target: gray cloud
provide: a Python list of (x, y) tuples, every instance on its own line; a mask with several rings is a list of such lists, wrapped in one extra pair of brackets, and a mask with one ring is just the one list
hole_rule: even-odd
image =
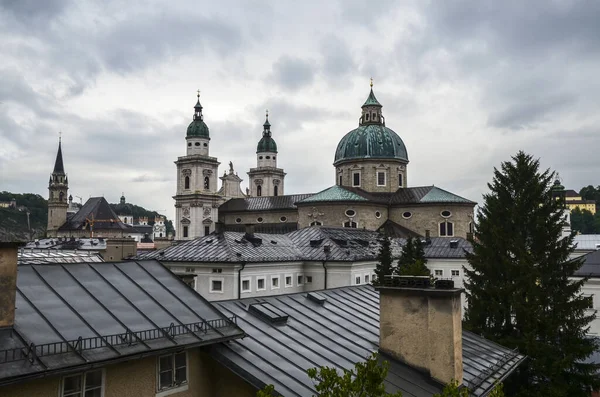
[(286, 55), (281, 57), (273, 63), (272, 69), (273, 71), (269, 80), (273, 80), (283, 88), (291, 91), (295, 91), (310, 84), (314, 81), (316, 71), (316, 67), (309, 61), (298, 58), (291, 57)]

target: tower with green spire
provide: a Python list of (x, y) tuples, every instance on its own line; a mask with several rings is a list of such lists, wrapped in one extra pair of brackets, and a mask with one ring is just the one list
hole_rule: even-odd
[(262, 137), (257, 146), (257, 168), (251, 168), (249, 172), (249, 189), (250, 195), (255, 197), (262, 196), (278, 196), (284, 194), (284, 179), (286, 174), (283, 169), (277, 168), (277, 162), (278, 152), (276, 143), (272, 136), (271, 127), (269, 119), (268, 109), (266, 112), (266, 119), (263, 125)]
[(55, 237), (60, 226), (66, 223), (67, 218), (68, 200), (68, 179), (65, 173), (62, 154), (61, 138), (59, 138), (59, 143), (54, 168), (49, 181), (48, 217), (47, 234), (50, 237)]

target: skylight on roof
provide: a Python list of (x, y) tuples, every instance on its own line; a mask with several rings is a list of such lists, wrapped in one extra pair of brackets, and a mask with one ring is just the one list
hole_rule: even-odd
[(248, 312), (249, 312), (266, 321), (272, 324), (283, 323), (287, 322), (288, 314), (281, 310), (276, 307), (270, 303), (266, 302), (259, 303), (255, 303), (248, 306)]
[(315, 292), (311, 292), (307, 294), (307, 298), (312, 301), (314, 302), (322, 305), (323, 304), (327, 301), (327, 297), (325, 295)]

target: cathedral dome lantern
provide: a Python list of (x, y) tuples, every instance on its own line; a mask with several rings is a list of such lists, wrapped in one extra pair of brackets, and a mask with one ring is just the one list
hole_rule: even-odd
[(271, 130), (270, 131), (271, 125), (268, 119), (268, 110), (266, 116), (266, 120), (263, 125), (264, 129), (263, 131), (263, 135), (257, 146), (257, 153), (266, 152), (277, 153), (277, 146), (275, 141), (272, 137)]
[(194, 107), (195, 111), (193, 116), (193, 120), (188, 126), (186, 135), (188, 138), (193, 137), (202, 137), (210, 139), (209, 135), (209, 131), (208, 127), (203, 120), (203, 116), (202, 111), (203, 107), (200, 103), (199, 98), (200, 95), (198, 90), (197, 98), (197, 102)]

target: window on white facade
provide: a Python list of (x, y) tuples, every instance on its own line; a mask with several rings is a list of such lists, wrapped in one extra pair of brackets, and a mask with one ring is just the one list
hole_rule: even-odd
[(292, 276), (285, 276), (285, 287), (291, 287), (292, 285)]
[(593, 295), (592, 295), (584, 297), (586, 298), (587, 307), (586, 305), (587, 310), (588, 309), (594, 309), (594, 306)]
[(459, 277), (460, 275), (460, 271), (458, 270), (451, 270), (451, 276), (454, 277)]
[(386, 184), (386, 173), (382, 171), (378, 171), (380, 172), (377, 172), (377, 186), (385, 186)]
[(210, 292), (223, 292), (223, 279), (211, 279)]
[(353, 186), (355, 187), (359, 187), (360, 185), (360, 172), (354, 172), (353, 175)]
[(297, 275), (297, 285), (300, 286), (304, 284), (304, 276), (302, 274), (298, 274), (300, 275)]
[(370, 278), (368, 274), (364, 276), (364, 279), (365, 283), (369, 283), (370, 282)]
[(439, 236), (444, 237), (450, 237), (454, 236), (453, 231), (453, 222), (447, 221), (445, 221), (439, 224)]
[(158, 357), (158, 391), (162, 391), (182, 386), (187, 384), (187, 356), (186, 352), (177, 353)]
[(91, 371), (80, 374), (63, 377), (62, 381), (60, 397), (101, 397), (104, 395), (103, 384), (104, 371), (100, 369), (100, 370)]
[(251, 290), (250, 283), (250, 279), (243, 279), (242, 282), (242, 292), (250, 292)]
[(183, 228), (183, 237), (188, 237), (188, 228), (189, 227), (185, 226)]
[(362, 277), (358, 276), (356, 277), (355, 278), (355, 284), (357, 285), (361, 284), (361, 278)]
[(435, 269), (434, 271), (434, 275), (438, 277), (443, 277), (443, 270), (441, 269)]
[(306, 276), (306, 281), (305, 279), (306, 284), (308, 284), (312, 283), (312, 276)]
[(192, 267), (186, 267), (185, 270), (187, 273), (192, 273), (194, 272), (194, 268)]
[(259, 278), (257, 278), (257, 291), (261, 291), (266, 289), (265, 280), (265, 278), (263, 277)]
[(280, 279), (279, 276), (272, 276), (271, 279), (271, 288), (274, 289), (279, 289), (279, 283)]
[(222, 273), (222, 268), (213, 268), (212, 271), (212, 273)]

